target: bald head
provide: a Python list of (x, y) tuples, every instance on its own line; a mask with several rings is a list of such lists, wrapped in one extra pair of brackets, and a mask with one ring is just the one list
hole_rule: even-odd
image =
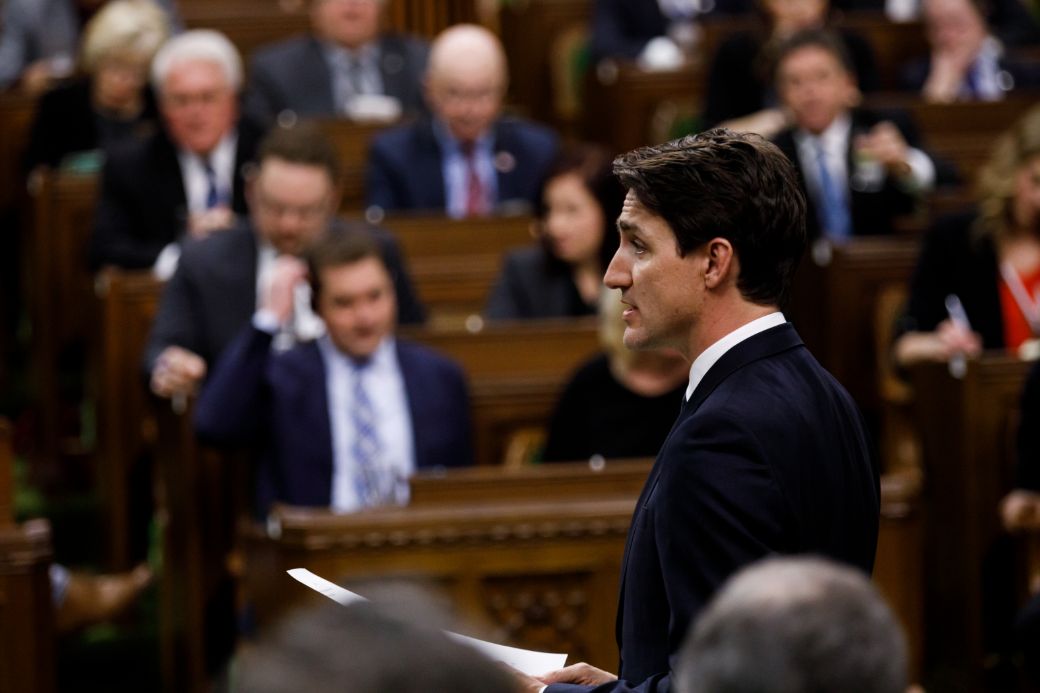
[(499, 114), (507, 83), (507, 63), (501, 44), (493, 33), (477, 25), (462, 24), (448, 28), (435, 39), (429, 57), (425, 85), (427, 101), (432, 112), (444, 123), (455, 138), (466, 143), (475, 141), (489, 130)]

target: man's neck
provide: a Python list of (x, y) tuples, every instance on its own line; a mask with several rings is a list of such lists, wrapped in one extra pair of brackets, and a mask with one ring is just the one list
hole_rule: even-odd
[(740, 299), (716, 305), (716, 309), (707, 312), (697, 326), (690, 338), (688, 350), (684, 355), (692, 362), (703, 352), (728, 334), (757, 319), (778, 311), (777, 305), (760, 305)]

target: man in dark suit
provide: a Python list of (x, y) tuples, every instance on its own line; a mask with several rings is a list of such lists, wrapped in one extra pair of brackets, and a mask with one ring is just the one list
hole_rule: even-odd
[(778, 134), (773, 140), (796, 166), (808, 201), (808, 230), (811, 241), (823, 236), (836, 242), (852, 236), (892, 233), (895, 217), (912, 212), (920, 195), (934, 187), (937, 169), (929, 156), (915, 146), (915, 136), (908, 119), (898, 123), (866, 110), (852, 107), (860, 99), (854, 75), (842, 43), (834, 34), (820, 30), (807, 30), (794, 35), (780, 47), (775, 70), (776, 90), (795, 123)]
[(426, 42), (415, 37), (380, 32), (380, 19), (387, 0), (311, 0), (312, 35), (288, 39), (260, 50), (252, 61), (244, 111), (259, 122), (271, 123), (279, 114), (288, 111), (302, 117), (366, 115), (365, 104), (374, 94), (386, 117), (423, 113), (422, 81), (428, 50)]
[(879, 478), (864, 423), (849, 395), (814, 359), (778, 308), (789, 290), (791, 278), (805, 245), (805, 206), (792, 165), (775, 146), (756, 135), (714, 129), (697, 136), (631, 152), (615, 161), (615, 171), (629, 192), (618, 222), (621, 244), (606, 273), (605, 284), (622, 292), (625, 346), (632, 349), (672, 347), (693, 362), (683, 408), (655, 462), (634, 512), (623, 560), (617, 624), (621, 679), (583, 663), (526, 682), (528, 691), (548, 682), (549, 693), (586, 690), (668, 692), (676, 653), (691, 623), (724, 580), (743, 566), (771, 553), (816, 553), (844, 562), (870, 574), (878, 533)]
[(253, 156), (261, 132), (238, 119), (237, 96), (241, 81), (241, 61), (230, 40), (215, 31), (199, 30), (183, 33), (166, 43), (152, 62), (152, 81), (157, 93), (164, 130), (142, 141), (131, 142), (110, 152), (104, 167), (90, 250), (90, 264), (94, 269), (108, 264), (130, 269), (153, 268), (160, 278), (168, 278), (177, 264), (181, 240), (199, 238), (230, 227), (234, 214), (247, 210), (241, 169)]
[(381, 133), (373, 141), (370, 150), (366, 178), (367, 205), (386, 211), (429, 210), (444, 212), (453, 217), (475, 216), (513, 209), (527, 210), (535, 202), (543, 176), (557, 149), (557, 135), (540, 125), (499, 115), (506, 86), (506, 58), (500, 42), (489, 30), (473, 25), (458, 25), (442, 32), (432, 45), (425, 83), (426, 99), (434, 117)]
[[(363, 223), (335, 221), (334, 216), (338, 208), (341, 168), (333, 147), (317, 128), (302, 124), (290, 129), (276, 128), (260, 146), (256, 173), (246, 182), (251, 215), (238, 219), (230, 229), (186, 245), (174, 276), (165, 286), (144, 358), (154, 393), (164, 397), (193, 392), (211, 366), (256, 311), (258, 300), (278, 275), (278, 256), (297, 256), (323, 233), (330, 229), (334, 232), (370, 235), (379, 243), (394, 280), (400, 322), (421, 323), (425, 316), (396, 243), (387, 231)], [(321, 326), (311, 311), (305, 283), (301, 283), (294, 319), (280, 338), (282, 343), (317, 335)]]
[[(326, 234), (308, 251), (306, 267), (298, 258), (283, 257), (279, 261), (290, 270), (272, 285), (259, 311), (221, 358), (201, 394), (196, 407), (196, 430), (202, 440), (222, 444), (253, 443), (261, 453), (257, 484), (257, 511), (264, 512), (273, 501), (310, 506), (329, 506), (341, 511), (407, 500), (407, 477), (417, 469), (472, 464), (469, 401), (463, 372), (454, 362), (424, 347), (393, 337), (395, 302), (390, 272), (375, 241), (364, 234)], [(280, 352), (273, 341), (279, 327), (286, 323), (294, 307), (293, 281), (309, 274), (315, 310), (328, 328), (323, 337)]]

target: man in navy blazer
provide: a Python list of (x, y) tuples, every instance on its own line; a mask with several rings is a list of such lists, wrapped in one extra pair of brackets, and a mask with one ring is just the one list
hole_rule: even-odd
[(671, 347), (691, 360), (690, 382), (680, 414), (658, 456), (636, 506), (623, 559), (617, 625), (621, 678), (581, 663), (525, 682), (527, 690), (560, 693), (583, 690), (668, 692), (677, 652), (691, 624), (718, 587), (741, 567), (769, 554), (817, 553), (871, 573), (876, 549), (879, 506), (878, 472), (862, 418), (846, 391), (817, 363), (779, 309), (805, 245), (805, 204), (792, 166), (779, 149), (758, 136), (718, 129), (663, 145), (638, 149), (615, 160), (615, 172), (629, 192), (619, 219), (620, 245), (605, 275), (605, 285), (622, 293), (625, 346), (634, 349)]
[[(258, 452), (257, 511), (263, 513), (273, 502), (351, 510), (382, 503), (404, 502), (407, 498), (407, 477), (418, 469), (472, 464), (469, 400), (464, 375), (456, 363), (424, 347), (393, 337), (396, 305), (390, 273), (377, 241), (363, 234), (327, 234), (308, 251), (306, 266), (299, 258), (284, 256), (278, 260), (289, 271), (281, 272), (252, 320), (221, 358), (197, 401), (195, 424), (200, 439), (215, 444), (252, 444)], [(326, 325), (325, 335), (281, 352), (274, 340), (278, 327), (286, 322), (293, 311), (295, 282), (306, 274), (310, 279), (315, 310)]]
[(546, 128), (520, 119), (500, 116), (506, 85), (506, 57), (499, 41), (489, 30), (473, 25), (457, 25), (442, 32), (432, 44), (425, 81), (425, 95), (432, 117), (379, 134), (370, 146), (366, 177), (366, 204), (385, 211), (434, 210), (455, 217), (477, 216), (494, 212), (526, 211), (535, 203), (543, 177), (557, 150), (557, 136)]
[(351, 115), (356, 96), (378, 95), (391, 99), (401, 115), (414, 115), (424, 112), (422, 81), (428, 50), (427, 42), (417, 37), (380, 32), (380, 23), (387, 0), (365, 0), (350, 2), (327, 0), (310, 0), (311, 34), (284, 40), (259, 50), (251, 62), (249, 84), (245, 94), (244, 111), (259, 122), (270, 123), (285, 110), (302, 117)]

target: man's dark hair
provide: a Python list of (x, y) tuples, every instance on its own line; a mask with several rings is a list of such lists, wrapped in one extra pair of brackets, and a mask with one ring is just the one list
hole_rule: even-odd
[(317, 302), (322, 290), (321, 273), (324, 269), (354, 264), (368, 258), (375, 258), (393, 278), (380, 244), (368, 233), (355, 229), (330, 230), (323, 234), (306, 249), (303, 256), (307, 266), (311, 291), (312, 306), (317, 311)]
[(278, 629), (246, 651), (236, 666), (238, 683), (234, 688), (235, 693), (281, 693), (285, 691), (306, 691), (310, 693), (471, 693), (516, 693), (518, 687), (510, 674), (469, 647), (451, 640), (436, 629), (404, 621), (369, 603), (358, 603), (345, 607), (328, 603), (290, 617)]
[(907, 685), (907, 659), (905, 638), (890, 609), (865, 575), (853, 569), (821, 558), (770, 558), (746, 568), (728, 581), (705, 609), (681, 649), (676, 670), (676, 693), (795, 693), (837, 691), (863, 693), (905, 693)]
[(301, 122), (289, 127), (275, 126), (260, 143), (256, 159), (261, 165), (266, 159), (275, 158), (291, 163), (320, 167), (326, 171), (336, 187), (342, 182), (342, 166), (333, 143), (316, 124), (309, 122)]
[(741, 268), (736, 284), (745, 299), (761, 305), (780, 304), (786, 299), (795, 270), (803, 252), (806, 240), (805, 216), (807, 207), (792, 164), (777, 147), (758, 135), (715, 129), (660, 145), (640, 148), (615, 159), (614, 173), (648, 210), (664, 219), (673, 230), (681, 257), (716, 237), (726, 238), (733, 246)]
[(772, 66), (772, 75), (774, 84), (778, 81), (780, 67), (789, 56), (802, 49), (809, 47), (814, 47), (825, 51), (834, 57), (838, 64), (850, 77), (854, 82), (858, 78), (854, 63), (845, 42), (838, 34), (830, 30), (817, 28), (800, 30), (781, 42), (775, 49)]

